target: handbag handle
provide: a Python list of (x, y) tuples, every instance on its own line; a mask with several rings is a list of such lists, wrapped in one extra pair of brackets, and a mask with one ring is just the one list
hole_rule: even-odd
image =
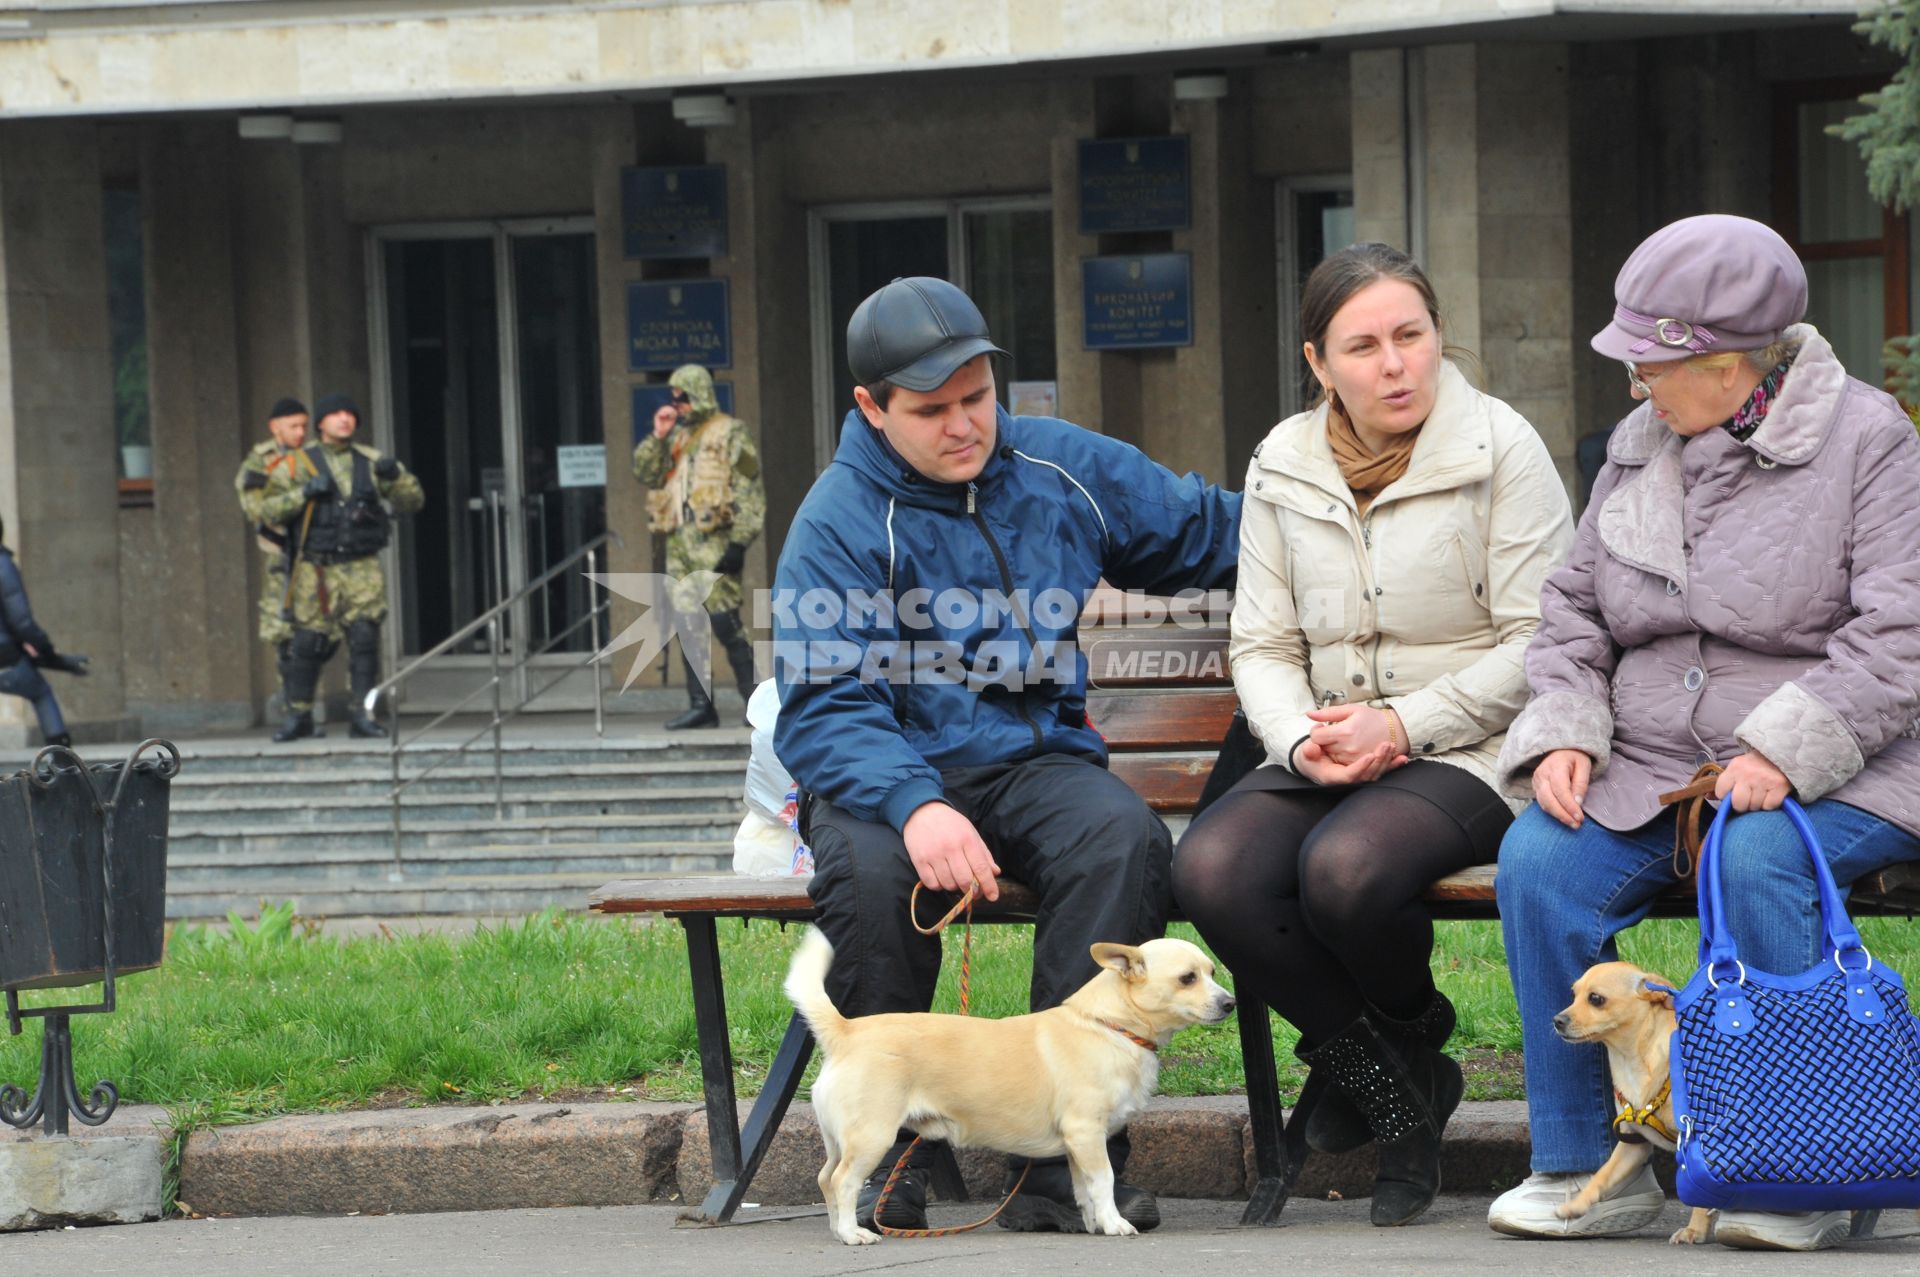
[[(1731, 802), (1723, 801), (1714, 816), (1701, 850), (1698, 869), (1701, 938), (1700, 959), (1712, 980), (1716, 966), (1739, 966), (1736, 943), (1725, 923), (1726, 912), (1721, 865), (1724, 849), (1725, 829), (1733, 814)], [(1821, 849), (1818, 838), (1800, 803), (1788, 796), (1781, 808), (1796, 828), (1814, 866), (1814, 875), (1819, 891), (1824, 935), (1829, 952), (1844, 969), (1852, 970), (1839, 960), (1839, 955), (1856, 951), (1865, 956), (1864, 945), (1846, 910), (1844, 902)]]

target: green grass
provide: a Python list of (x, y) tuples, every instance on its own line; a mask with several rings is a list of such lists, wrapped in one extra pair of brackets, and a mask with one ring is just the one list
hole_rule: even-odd
[[(123, 981), (118, 1013), (73, 1020), (80, 1080), (114, 1079), (127, 1102), (166, 1105), (180, 1126), (371, 1105), (489, 1102), (540, 1097), (693, 1100), (700, 1096), (697, 1046), (681, 931), (673, 924), (550, 914), (465, 935), (337, 939), (281, 909), (229, 933), (184, 927), (173, 935), (164, 967)], [(1440, 925), (1435, 967), (1440, 985), (1459, 1005), (1460, 1027), (1451, 1047), (1466, 1063), (1473, 1098), (1519, 1098), (1520, 1032), (1495, 923), (1448, 923)], [(790, 1013), (778, 986), (798, 928), (720, 923), (734, 1054), (742, 1093), (757, 1091)], [(1022, 927), (982, 927), (976, 932), (973, 988), (975, 1013), (1000, 1017), (1024, 1011), (1031, 966), (1031, 931)], [(1227, 1094), (1241, 1089), (1241, 1058), (1236, 1031), (1226, 1026), (1183, 1033), (1168, 1050), (1160, 1090), (1171, 1095)], [(1626, 937), (1625, 956), (1679, 981), (1692, 970), (1695, 928), (1685, 921), (1641, 925)], [(1863, 920), (1862, 929), (1879, 959), (1907, 972), (1920, 971), (1920, 933), (1905, 920)], [(37, 1072), (39, 1033), (30, 1021), (26, 1034), (0, 1038), (0, 1081), (30, 1087)], [(953, 933), (936, 1009), (956, 1010), (959, 934)], [(1277, 1055), (1290, 1085), (1299, 1082), (1291, 1029), (1275, 1021)], [(89, 999), (89, 990), (26, 994), (28, 1006)]]

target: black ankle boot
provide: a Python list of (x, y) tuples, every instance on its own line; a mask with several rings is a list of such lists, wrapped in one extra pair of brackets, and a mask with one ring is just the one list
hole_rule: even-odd
[[(914, 1150), (894, 1184), (879, 1222), (890, 1228), (905, 1230), (928, 1228), (927, 1200), (934, 1154), (931, 1143), (923, 1140)], [(857, 1198), (856, 1223), (861, 1228), (877, 1232), (874, 1208), (889, 1176), (914, 1137), (910, 1132), (900, 1131), (897, 1138), (880, 1163), (863, 1183)]]
[[(1080, 1233), (1086, 1232), (1083, 1216), (1073, 1188), (1071, 1171), (1064, 1156), (1030, 1160), (1010, 1155), (1004, 1192), (1011, 1192), (1025, 1170), (1018, 1194), (1008, 1202), (996, 1221), (1003, 1228), (1013, 1231)], [(1162, 1221), (1156, 1200), (1149, 1191), (1120, 1182), (1130, 1154), (1130, 1140), (1125, 1131), (1108, 1139), (1107, 1151), (1115, 1182), (1113, 1192), (1116, 1212), (1139, 1232), (1151, 1231)]]
[[(1336, 1086), (1325, 1092), (1308, 1118), (1305, 1135), (1309, 1147), (1314, 1151), (1327, 1154), (1341, 1154), (1360, 1148), (1373, 1141), (1373, 1132), (1365, 1117), (1346, 1094)], [(1426, 1009), (1413, 1021), (1392, 1024), (1396, 1032), (1404, 1030), (1404, 1036), (1415, 1037), (1435, 1050), (1442, 1048), (1452, 1035), (1458, 1019), (1453, 1004), (1436, 989)], [(1297, 1058), (1311, 1065), (1311, 1050), (1303, 1044), (1295, 1052)]]
[(290, 711), (273, 735), (273, 742), (282, 743), (314, 736), (316, 732), (311, 710)]
[(717, 713), (707, 689), (701, 682), (683, 653), (683, 669), (686, 675), (689, 709), (665, 723), (665, 729), (671, 731), (693, 728), (718, 726)]
[(1375, 1020), (1364, 1016), (1313, 1052), (1310, 1064), (1331, 1069), (1334, 1083), (1366, 1119), (1378, 1144), (1371, 1221), (1376, 1227), (1398, 1226), (1412, 1221), (1430, 1207), (1440, 1188), (1441, 1133), (1464, 1092), (1459, 1065), (1423, 1041), (1394, 1031), (1394, 1023), (1374, 1014)]

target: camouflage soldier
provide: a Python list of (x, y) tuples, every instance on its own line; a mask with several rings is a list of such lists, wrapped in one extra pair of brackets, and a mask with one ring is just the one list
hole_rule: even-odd
[(311, 709), (322, 667), (343, 639), (348, 647), (351, 695), (350, 734), (356, 737), (383, 737), (387, 731), (368, 715), (365, 700), (379, 680), (379, 628), (386, 611), (386, 588), (379, 554), (390, 538), (390, 513), (411, 514), (425, 505), (419, 481), (394, 458), (352, 441), (360, 419), (359, 409), (347, 395), (328, 395), (315, 406), (319, 442), (305, 449), (300, 476), (285, 466), (272, 473), (262, 501), (262, 519), (284, 526), (296, 550), (291, 585), (293, 633), (287, 681), (287, 716), (273, 739), (281, 742), (315, 734)]
[(265, 558), (264, 580), (258, 608), (258, 638), (276, 650), (283, 703), (294, 627), (284, 612), (288, 605), (287, 590), (288, 540), (284, 528), (263, 521), (261, 507), (271, 474), (278, 468), (299, 466), (309, 423), (307, 409), (297, 398), (282, 398), (273, 405), (267, 422), (271, 437), (253, 446), (233, 480), (241, 507)]
[[(684, 611), (703, 605), (726, 652), (743, 700), (750, 697), (755, 684), (752, 649), (739, 615), (743, 596), (741, 576), (746, 550), (763, 529), (766, 503), (756, 447), (746, 424), (719, 410), (710, 373), (696, 364), (678, 368), (669, 380), (671, 403), (661, 407), (653, 419), (653, 435), (636, 446), (633, 472), (648, 488), (649, 521), (653, 533), (666, 535), (666, 571), (677, 579), (702, 570), (720, 574), (706, 598), (675, 598)], [(718, 715), (685, 650), (690, 709), (664, 725), (670, 730), (718, 725)]]

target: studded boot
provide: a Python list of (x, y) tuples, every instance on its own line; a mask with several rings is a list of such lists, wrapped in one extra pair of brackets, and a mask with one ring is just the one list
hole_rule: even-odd
[[(1343, 1091), (1336, 1087), (1325, 1092), (1307, 1120), (1305, 1136), (1311, 1150), (1327, 1154), (1341, 1154), (1357, 1149), (1373, 1141), (1373, 1132), (1365, 1117)], [(1452, 1036), (1457, 1020), (1454, 1005), (1436, 988), (1426, 1009), (1412, 1021), (1405, 1022), (1405, 1035), (1417, 1038), (1426, 1046), (1439, 1051)], [(1296, 1058), (1310, 1064), (1311, 1047), (1304, 1042), (1295, 1050)]]
[(1463, 1095), (1463, 1079), (1458, 1065), (1439, 1051), (1393, 1030), (1396, 1022), (1384, 1021), (1386, 1031), (1365, 1015), (1309, 1054), (1310, 1066), (1330, 1068), (1334, 1083), (1367, 1121), (1377, 1143), (1376, 1176), (1370, 1214), (1373, 1225), (1386, 1228), (1411, 1222), (1431, 1206), (1440, 1188), (1441, 1132)]

